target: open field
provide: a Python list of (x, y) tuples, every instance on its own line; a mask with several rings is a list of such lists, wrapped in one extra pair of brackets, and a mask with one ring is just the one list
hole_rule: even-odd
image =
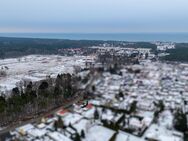
[(6, 93), (14, 88), (14, 87), (22, 85), (27, 81), (27, 82), (31, 81), (36, 82), (34, 81), (39, 81), (46, 78), (47, 76), (54, 77), (61, 73), (73, 73), (74, 69), (74, 66), (84, 67), (85, 65), (85, 61), (92, 57), (80, 56), (75, 56), (69, 57), (53, 55), (29, 55), (31, 56), (26, 56), (19, 58), (8, 59), (0, 60), (0, 71), (5, 73), (4, 74), (0, 75), (0, 92), (2, 93)]

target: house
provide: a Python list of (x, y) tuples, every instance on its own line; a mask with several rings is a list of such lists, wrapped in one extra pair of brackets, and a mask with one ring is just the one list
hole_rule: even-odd
[(136, 117), (131, 117), (129, 120), (129, 124), (128, 124), (130, 129), (133, 129), (137, 131), (141, 131), (146, 127), (144, 123), (143, 118), (140, 119)]
[(74, 124), (80, 121), (83, 117), (82, 115), (75, 113), (70, 113), (63, 118), (64, 124), (68, 126), (70, 124)]
[(47, 130), (43, 129), (34, 128), (29, 130), (28, 130), (27, 134), (32, 137), (35, 138), (42, 138), (47, 132)]
[(86, 138), (86, 140), (93, 141), (109, 141), (115, 133), (116, 132), (108, 128), (102, 126), (96, 125), (95, 125), (91, 127), (88, 131)]
[(120, 130), (119, 130), (117, 135), (116, 136), (115, 141), (144, 141), (144, 139), (137, 137), (133, 135), (127, 133)]
[(26, 124), (26, 125), (16, 128), (16, 131), (22, 135), (26, 135), (29, 130), (34, 129), (34, 126), (31, 124)]
[(155, 107), (154, 106), (153, 101), (149, 100), (151, 101), (147, 100), (142, 100), (144, 101), (139, 101), (137, 104), (138, 109), (148, 111), (153, 111)]
[(58, 132), (50, 132), (49, 134), (48, 132), (48, 136), (55, 141), (73, 141), (71, 139)]
[(91, 128), (92, 124), (90, 123), (92, 122), (86, 119), (83, 119), (73, 125), (72, 126), (76, 129), (79, 134), (81, 134), (82, 129), (85, 133), (88, 132), (89, 128)]
[(66, 117), (64, 116), (68, 115), (68, 110), (64, 109), (60, 109), (62, 110), (59, 110), (56, 114), (61, 117)]
[(183, 133), (177, 132), (178, 131), (169, 130), (163, 127), (164, 126), (159, 126), (155, 124), (152, 124), (148, 130), (146, 132), (144, 136), (145, 139), (149, 141), (151, 140), (160, 141), (183, 141), (183, 137), (184, 137)]

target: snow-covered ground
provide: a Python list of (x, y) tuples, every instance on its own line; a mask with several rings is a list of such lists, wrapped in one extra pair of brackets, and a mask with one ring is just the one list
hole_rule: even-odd
[(46, 76), (56, 77), (58, 75), (56, 74), (65, 73), (73, 73), (74, 69), (74, 66), (84, 67), (85, 66), (85, 62), (86, 60), (92, 58), (89, 56), (74, 56), (70, 57), (54, 55), (28, 55), (30, 56), (26, 56), (19, 58), (6, 59), (0, 60), (0, 69), (1, 71), (5, 71), (7, 75), (4, 77), (0, 76), (0, 95), (3, 91), (5, 93), (13, 88), (21, 82), (25, 80), (34, 81), (38, 81), (46, 78)]

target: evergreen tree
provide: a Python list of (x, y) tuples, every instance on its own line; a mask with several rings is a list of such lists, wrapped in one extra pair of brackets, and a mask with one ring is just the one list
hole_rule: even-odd
[(97, 109), (96, 109), (94, 113), (94, 117), (95, 121), (97, 119), (99, 119), (99, 113)]
[(54, 123), (55, 132), (56, 130), (57, 132), (58, 126), (58, 124), (56, 120)]
[(85, 138), (85, 133), (83, 129), (81, 131), (81, 137), (84, 138)]
[(174, 128), (179, 131), (184, 132), (187, 130), (187, 120), (185, 112), (184, 114), (182, 110), (178, 109), (175, 114), (174, 117)]
[(63, 128), (64, 126), (64, 124), (62, 119), (59, 115), (57, 122), (57, 127), (59, 128)]
[(147, 52), (145, 55), (145, 59), (148, 59), (149, 54)]
[(119, 93), (119, 97), (124, 97), (123, 92), (121, 90)]
[(72, 124), (70, 123), (69, 122), (69, 127), (72, 128), (73, 128)]
[(19, 89), (17, 88), (19, 87), (16, 87), (12, 89), (12, 94), (15, 95), (19, 95), (20, 93)]
[(74, 141), (81, 141), (81, 138), (79, 134), (77, 132), (75, 135)]
[(131, 104), (130, 109), (130, 113), (134, 113), (136, 111), (137, 105), (137, 101), (135, 101)]
[(159, 113), (160, 112), (164, 111), (165, 106), (162, 100), (160, 100), (158, 104), (159, 109)]
[(6, 97), (0, 96), (0, 113), (4, 112), (6, 107), (6, 102), (5, 98)]
[(94, 84), (92, 87), (92, 91), (95, 92), (96, 88)]
[(109, 141), (116, 141), (117, 133), (115, 133), (110, 139)]

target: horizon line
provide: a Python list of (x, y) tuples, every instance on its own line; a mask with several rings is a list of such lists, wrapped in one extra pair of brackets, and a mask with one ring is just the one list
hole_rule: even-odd
[(184, 33), (188, 33), (188, 31), (186, 32), (0, 32), (0, 34), (175, 34)]

